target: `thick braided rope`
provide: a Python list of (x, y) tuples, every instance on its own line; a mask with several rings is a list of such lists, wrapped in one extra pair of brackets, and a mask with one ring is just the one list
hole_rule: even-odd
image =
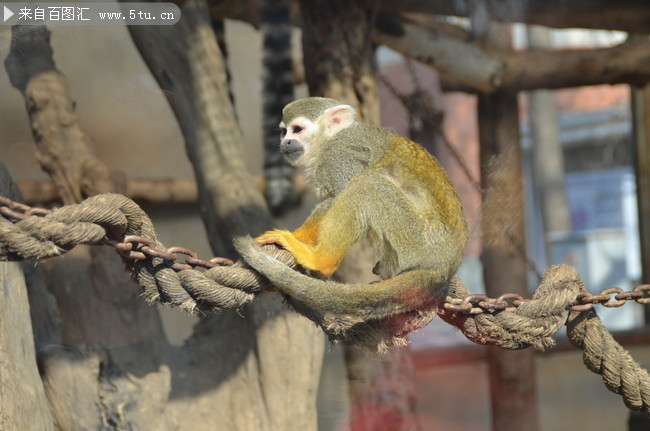
[[(216, 267), (203, 271), (189, 269), (176, 272), (167, 265), (158, 257), (137, 262), (128, 269), (132, 271), (132, 279), (143, 288), (143, 293), (147, 301), (151, 303), (158, 302), (169, 305), (176, 306), (189, 311), (215, 309), (238, 308), (253, 300), (258, 293), (273, 289), (264, 278), (240, 261), (230, 266)], [(269, 254), (291, 266), (295, 266), (292, 256), (287, 252), (274, 246), (263, 247)]]
[[(580, 278), (575, 268), (565, 265), (556, 265), (546, 270), (538, 287), (531, 300), (522, 304), (513, 312), (503, 312), (491, 314), (469, 315), (444, 311), (439, 313), (442, 319), (460, 329), (467, 338), (479, 344), (493, 345), (514, 350), (532, 346), (541, 350), (554, 345), (554, 340), (550, 337), (565, 324), (569, 313), (569, 307), (583, 288)], [(470, 295), (469, 291), (458, 277), (451, 280), (448, 297), (463, 299)]]
[(118, 195), (102, 195), (89, 199), (77, 205), (69, 205), (53, 211), (43, 217), (30, 217), (13, 223), (4, 218), (0, 218), (0, 260), (16, 260), (30, 258), (40, 259), (57, 256), (62, 254), (79, 244), (97, 244), (106, 236), (110, 234), (117, 236), (121, 235), (128, 231), (139, 231), (139, 217), (132, 217), (130, 226), (126, 214), (133, 214), (133, 208), (129, 207), (128, 202), (121, 202)]
[[(494, 345), (510, 349), (519, 349), (531, 346), (541, 349), (553, 345), (554, 341), (550, 338), (562, 325), (567, 325), (567, 334), (571, 343), (583, 351), (583, 361), (590, 370), (602, 376), (604, 383), (609, 390), (622, 396), (624, 402), (628, 408), (650, 415), (650, 376), (611, 335), (605, 328), (593, 309), (583, 312), (569, 312), (569, 307), (583, 288), (577, 271), (572, 267), (564, 265), (549, 267), (544, 274), (542, 280), (531, 301), (524, 303), (514, 312), (504, 312), (471, 316), (458, 313), (440, 312), (441, 318), (460, 329), (468, 339), (481, 344)], [(455, 278), (451, 283), (449, 295), (453, 298), (465, 298), (470, 293), (459, 279)]]
[[(105, 237), (119, 240), (126, 235), (144, 236), (159, 245), (152, 222), (140, 207), (131, 200), (119, 194), (105, 194), (89, 198), (78, 204), (69, 205), (56, 209), (41, 217), (29, 217), (14, 223), (0, 216), (0, 260), (42, 259), (62, 255), (78, 244), (100, 244)], [(135, 261), (124, 259), (126, 265), (132, 275), (132, 279), (142, 287), (146, 299), (150, 302), (160, 302), (189, 310), (204, 309), (238, 308), (251, 301), (257, 293), (270, 288), (260, 275), (240, 263), (227, 267), (215, 267), (204, 272), (196, 270), (175, 271), (160, 258)], [(266, 250), (284, 263), (292, 264), (292, 255), (269, 245)]]
[(583, 351), (583, 360), (588, 369), (602, 376), (603, 381), (609, 390), (622, 396), (625, 405), (632, 410), (650, 414), (650, 376), (647, 371), (634, 361), (628, 351), (617, 343), (603, 325), (593, 309), (585, 312), (571, 312), (567, 322), (567, 334), (572, 344)]

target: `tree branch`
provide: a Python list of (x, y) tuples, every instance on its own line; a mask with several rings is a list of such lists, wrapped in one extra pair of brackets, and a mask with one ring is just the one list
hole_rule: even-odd
[(52, 178), (64, 203), (74, 203), (94, 194), (121, 191), (117, 177), (113, 178), (108, 168), (94, 156), (87, 135), (81, 130), (76, 113), (76, 103), (69, 93), (65, 77), (56, 69), (52, 56), (52, 50), (49, 43), (50, 33), (45, 26), (13, 26), (12, 31), (11, 49), (5, 63), (11, 82), (24, 95), (34, 139), (38, 149), (36, 156), (43, 168)]

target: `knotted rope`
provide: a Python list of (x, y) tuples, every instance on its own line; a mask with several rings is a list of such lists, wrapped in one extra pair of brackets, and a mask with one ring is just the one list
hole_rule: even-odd
[[(160, 302), (191, 311), (242, 307), (263, 292), (274, 289), (267, 281), (241, 261), (230, 264), (227, 259), (217, 258), (207, 261), (196, 258), (190, 250), (174, 247), (166, 250), (157, 239), (151, 220), (133, 201), (121, 195), (108, 194), (91, 197), (79, 204), (69, 205), (50, 211), (32, 208), (0, 198), (0, 260), (43, 259), (63, 254), (79, 244), (110, 244), (118, 249), (134, 281), (141, 286), (147, 302)], [(313, 309), (290, 297), (285, 297), (292, 308), (317, 323), (333, 341), (343, 341), (382, 351), (390, 346), (404, 344), (407, 333), (426, 325), (438, 314), (448, 323), (459, 328), (467, 338), (477, 343), (498, 346), (509, 349), (520, 349), (532, 346), (540, 350), (553, 345), (552, 335), (565, 325), (572, 344), (583, 351), (584, 361), (589, 369), (601, 375), (608, 389), (621, 395), (628, 408), (650, 414), (650, 377), (611, 336), (591, 309), (581, 312), (571, 311), (571, 307), (584, 291), (579, 275), (573, 267), (558, 265), (547, 269), (533, 298), (512, 311), (476, 314), (466, 314), (449, 305), (467, 298), (471, 294), (457, 276), (450, 282), (447, 303), (430, 305), (426, 308), (369, 320), (353, 316), (332, 315)], [(295, 262), (289, 253), (274, 246), (265, 246), (266, 251), (289, 266), (295, 267)], [(177, 253), (189, 254), (185, 264), (175, 263)], [(193, 269), (195, 265), (209, 267), (204, 271)]]

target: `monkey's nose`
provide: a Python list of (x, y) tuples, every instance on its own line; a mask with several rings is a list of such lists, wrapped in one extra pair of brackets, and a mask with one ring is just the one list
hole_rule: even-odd
[(291, 164), (297, 163), (297, 160), (301, 157), (304, 152), (304, 148), (300, 141), (295, 140), (291, 139), (286, 139), (281, 141), (280, 146), (280, 151), (287, 161)]
[(299, 150), (299, 146), (297, 142), (295, 140), (291, 139), (284, 139), (286, 140), (282, 140), (280, 145), (280, 149), (282, 153), (287, 153)]

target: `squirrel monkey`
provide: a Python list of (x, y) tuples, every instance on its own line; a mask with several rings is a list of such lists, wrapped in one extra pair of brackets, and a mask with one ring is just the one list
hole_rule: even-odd
[(305, 178), (315, 189), (320, 201), (303, 225), (293, 232), (277, 229), (266, 232), (254, 240), (259, 245), (275, 243), (290, 252), (298, 264), (314, 275), (327, 278), (334, 273), (351, 245), (363, 236), (368, 237), (379, 260), (373, 271), (384, 280), (366, 285), (343, 284), (307, 276), (295, 271), (266, 254), (249, 238), (237, 238), (235, 244), (245, 261), (281, 291), (321, 312), (377, 318), (420, 308), (433, 297), (444, 299), (449, 281), (461, 263), (467, 242), (467, 228), (461, 203), (449, 179), (438, 161), (419, 145), (390, 131), (359, 122), (354, 108), (332, 99), (315, 97), (294, 101), (283, 108), (280, 151), (292, 165), (303, 168)]

